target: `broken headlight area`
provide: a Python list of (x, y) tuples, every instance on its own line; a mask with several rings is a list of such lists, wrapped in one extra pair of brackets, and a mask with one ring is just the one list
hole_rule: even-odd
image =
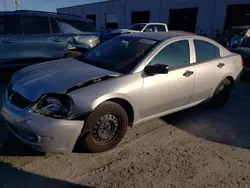
[(67, 40), (69, 44), (73, 45), (72, 46), (85, 48), (86, 49), (90, 49), (94, 47), (95, 47), (100, 44), (100, 40), (98, 36), (75, 36), (77, 37), (73, 37)]
[(58, 118), (66, 118), (69, 114), (71, 110), (72, 106), (72, 101), (70, 97), (66, 95), (62, 94), (53, 94), (49, 95), (46, 95), (42, 97), (41, 98), (37, 104), (33, 106), (33, 112), (38, 113), (42, 115)]

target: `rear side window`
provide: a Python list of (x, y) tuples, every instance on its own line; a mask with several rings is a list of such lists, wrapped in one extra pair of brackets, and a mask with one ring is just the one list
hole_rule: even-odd
[(161, 31), (165, 32), (166, 30), (165, 26), (163, 25), (157, 25), (157, 31), (159, 32), (163, 32)]
[(24, 34), (50, 34), (50, 29), (48, 17), (44, 17), (30, 16), (22, 16), (22, 22), (23, 30)]
[(183, 40), (181, 41), (175, 42), (170, 44), (160, 51), (154, 58), (151, 62), (151, 64), (164, 64), (169, 66), (169, 68), (173, 68), (182, 66), (189, 65), (190, 63), (190, 54), (189, 43), (187, 40)]
[(60, 29), (58, 25), (56, 20), (54, 18), (50, 18), (50, 22), (53, 35), (54, 34), (60, 33)]
[(60, 29), (65, 33), (82, 34), (80, 33), (87, 32), (93, 32), (95, 31), (95, 27), (90, 23), (84, 21), (78, 20), (59, 19), (57, 19)]
[(208, 42), (200, 40), (194, 40), (194, 42), (196, 53), (196, 62), (199, 62), (211, 60), (216, 58), (220, 57), (220, 52), (219, 48), (212, 44)]
[(12, 15), (7, 15), (5, 16), (0, 16), (0, 34), (10, 34), (12, 35), (17, 34), (21, 34), (21, 29), (20, 18), (18, 16)]

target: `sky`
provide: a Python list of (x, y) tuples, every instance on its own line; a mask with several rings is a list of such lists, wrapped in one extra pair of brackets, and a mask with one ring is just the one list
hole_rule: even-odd
[[(20, 0), (21, 3), (18, 9), (34, 10), (47, 11), (51, 11), (56, 12), (57, 7), (58, 8), (70, 6), (79, 5), (84, 4), (97, 2), (104, 1), (106, 0)], [(6, 3), (6, 7), (8, 11), (16, 9), (12, 2), (12, 0), (5, 0)], [(4, 0), (0, 0), (0, 11), (5, 11)]]

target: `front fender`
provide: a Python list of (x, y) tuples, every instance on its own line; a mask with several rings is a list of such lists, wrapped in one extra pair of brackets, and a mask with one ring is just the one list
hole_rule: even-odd
[(114, 99), (121, 99), (125, 100), (130, 103), (133, 108), (134, 108), (132, 104), (132, 100), (131, 97), (128, 96), (124, 94), (120, 93), (111, 93), (113, 94), (108, 94), (100, 97), (98, 98), (94, 101), (93, 102), (91, 106), (92, 110), (94, 110), (97, 106), (106, 101)]

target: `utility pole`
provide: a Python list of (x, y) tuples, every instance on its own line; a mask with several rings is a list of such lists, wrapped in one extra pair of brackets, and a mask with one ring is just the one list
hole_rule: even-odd
[(7, 11), (6, 4), (6, 0), (2, 0), (4, 1), (5, 11)]
[(12, 2), (15, 6), (15, 7), (17, 11), (19, 4), (20, 6), (20, 0), (12, 0)]

